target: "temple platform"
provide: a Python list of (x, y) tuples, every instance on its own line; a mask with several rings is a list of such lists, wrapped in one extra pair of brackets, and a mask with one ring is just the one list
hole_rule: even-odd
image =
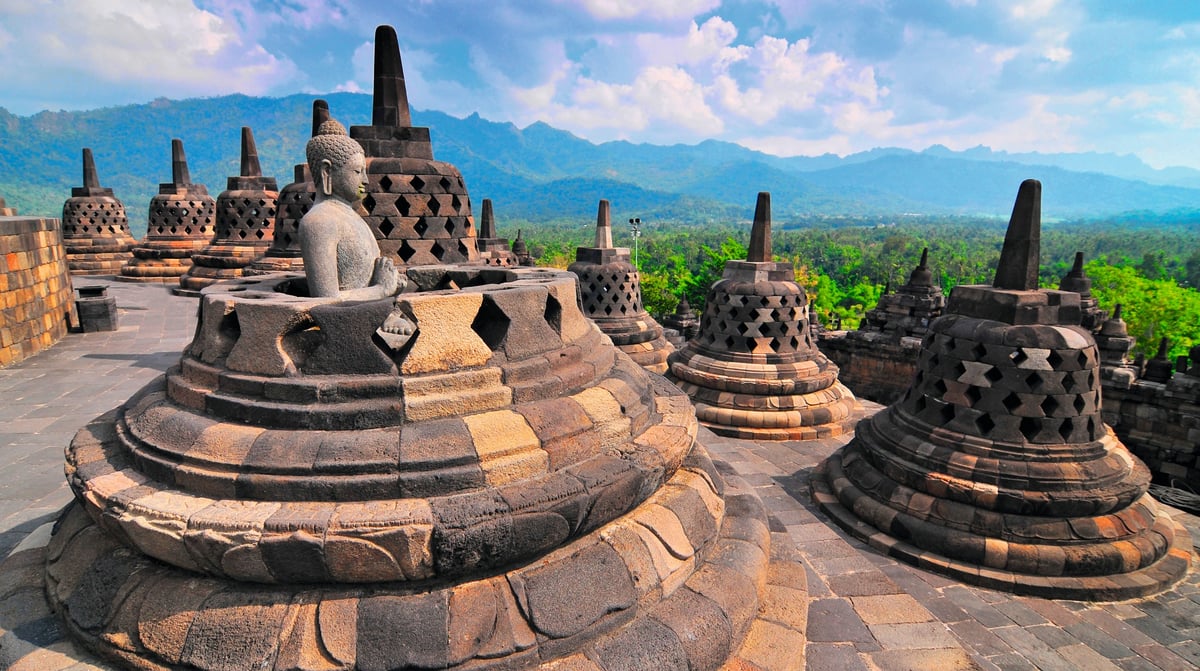
[[(701, 441), (714, 459), (723, 462), (754, 488), (768, 510), (773, 549), (770, 598), (765, 599), (744, 646), (726, 668), (735, 669), (1102, 669), (1194, 669), (1200, 666), (1200, 564), (1193, 555), (1192, 569), (1182, 581), (1154, 597), (1102, 603), (1026, 597), (963, 584), (886, 557), (843, 532), (812, 504), (808, 480), (816, 465), (850, 439), (849, 435), (806, 441), (761, 442), (720, 437), (702, 429)], [(137, 390), (176, 362), (195, 331), (196, 299), (174, 296), (162, 285), (117, 283), (103, 277), (77, 281), (105, 286), (118, 303), (120, 329), (116, 331), (69, 334), (54, 347), (0, 371), (0, 559), (0, 630), (0, 667), (20, 671), (53, 671), (115, 668), (90, 657), (65, 639), (43, 596), (42, 564), (50, 528), (72, 496), (63, 474), (63, 450), (81, 426), (129, 399)], [(1171, 515), (1200, 543), (1200, 518), (1174, 510)], [(553, 668), (600, 669), (592, 661)], [(864, 417), (882, 407), (864, 402)]]

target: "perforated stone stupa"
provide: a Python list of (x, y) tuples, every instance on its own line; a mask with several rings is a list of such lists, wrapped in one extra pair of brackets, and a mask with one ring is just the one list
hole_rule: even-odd
[(669, 376), (693, 399), (699, 421), (718, 434), (757, 440), (800, 440), (844, 434), (857, 403), (852, 393), (837, 380), (838, 368), (816, 348), (809, 326), (806, 293), (796, 281), (792, 263), (772, 261), (770, 195), (764, 192), (758, 196), (747, 261), (726, 261), (722, 280), (715, 283), (708, 293), (698, 335), (669, 357)]
[[(95, 652), (134, 668), (223, 670), (258, 669), (645, 669), (668, 661), (676, 668), (715, 670), (735, 656), (752, 625), (767, 585), (771, 538), (762, 504), (742, 480), (720, 475), (696, 439), (698, 428), (692, 406), (679, 390), (624, 358), (579, 310), (576, 278), (562, 271), (465, 265), (408, 268), (410, 290), (394, 299), (353, 302), (293, 295), (302, 275), (277, 274), (224, 282), (202, 293), (197, 335), (174, 369), (80, 431), (67, 451), (67, 477), (77, 496), (47, 548), (47, 594), (71, 635)], [(395, 351), (377, 336), (395, 309), (415, 324), (415, 334)]]
[(216, 203), (203, 184), (192, 183), (182, 140), (172, 139), (172, 179), (170, 183), (160, 184), (159, 191), (150, 201), (147, 234), (133, 250), (133, 257), (122, 269), (118, 279), (129, 281), (162, 282), (174, 284), (192, 265), (191, 255), (207, 246), (215, 234), (216, 218)]
[(512, 250), (508, 239), (497, 237), (494, 218), (493, 205), (491, 199), (484, 198), (481, 204), (479, 235), (476, 241), (480, 259), (485, 265), (508, 267), (520, 265), (520, 261)]
[[(303, 262), (298, 234), (300, 220), (313, 205), (315, 197), (315, 185), (307, 162), (294, 165), (294, 181), (279, 191), (276, 218), (271, 245), (263, 256), (246, 267), (244, 274), (255, 275), (277, 272), (303, 272)], [(311, 137), (316, 135), (321, 123), (331, 118), (327, 101), (318, 99), (313, 101)]]
[(662, 327), (644, 310), (640, 287), (640, 274), (630, 261), (629, 248), (613, 248), (609, 200), (599, 200), (594, 247), (577, 247), (576, 260), (568, 269), (579, 277), (580, 289), (584, 314), (594, 321), (616, 346), (627, 354), (638, 364), (655, 373), (665, 373), (667, 369), (667, 357), (675, 349), (664, 336)]
[(124, 205), (114, 194), (113, 189), (101, 187), (91, 149), (83, 148), (83, 186), (72, 188), (71, 197), (65, 201), (62, 215), (63, 241), (71, 274), (115, 274), (132, 258), (131, 249), (138, 243), (131, 235)]
[(1107, 318), (1106, 312), (1099, 307), (1098, 301), (1091, 293), (1092, 280), (1085, 273), (1083, 252), (1076, 252), (1073, 265), (1066, 275), (1060, 280), (1059, 289), (1063, 291), (1070, 291), (1080, 294), (1081, 326), (1091, 331), (1096, 331)]
[(955, 287), (944, 315), (930, 326), (911, 388), (898, 403), (858, 424), (854, 440), (823, 463), (813, 479), (815, 501), (841, 526), (883, 552), (913, 564), (991, 588), (1056, 598), (1099, 600), (1130, 598), (1160, 591), (1187, 573), (1191, 540), (1147, 493), (1150, 477), (1146, 467), (1126, 450), (1102, 420), (1098, 349), (1088, 330), (1081, 327), (1079, 293), (1038, 289), (1041, 184), (1029, 179), (1020, 187), (993, 284)]
[(923, 337), (927, 332), (930, 323), (942, 314), (947, 302), (941, 287), (935, 284), (928, 263), (928, 249), (924, 248), (919, 263), (910, 274), (908, 281), (892, 293), (884, 293), (875, 308), (867, 312), (859, 331), (883, 333), (897, 339), (904, 337)]
[(252, 130), (248, 127), (241, 128), (240, 175), (228, 177), (227, 189), (219, 195), (216, 202), (217, 218), (215, 236), (209, 245), (192, 256), (193, 265), (180, 280), (178, 293), (186, 295), (199, 295), (200, 290), (220, 280), (239, 278), (244, 275), (246, 266), (264, 255), (272, 243), (279, 195), (275, 177), (263, 177)]
[(363, 146), (367, 159), (368, 185), (363, 204), (366, 209), (365, 219), (375, 234), (383, 254), (392, 256), (397, 263), (419, 265), (478, 261), (474, 224), (467, 189), (459, 170), (451, 164), (434, 160), (428, 127), (413, 127), (395, 29), (380, 25), (375, 34), (373, 117), (371, 126), (352, 126), (349, 134)]

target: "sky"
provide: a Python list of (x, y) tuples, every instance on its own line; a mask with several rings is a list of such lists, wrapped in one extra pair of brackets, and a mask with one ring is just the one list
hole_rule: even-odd
[(620, 139), (664, 145), (722, 139), (781, 156), (849, 153), (890, 146), (920, 150), (937, 143), (958, 151), (980, 145), (1011, 152), (1107, 152), (1136, 155), (1154, 167), (1181, 165), (1200, 169), (1200, 2), (1193, 0), (330, 0), (0, 0), (0, 106), (22, 117), (43, 110), (74, 110), (235, 93), (262, 96), (371, 90), (374, 27), (385, 22), (397, 29), (411, 106), (526, 125), (541, 121), (596, 142)]

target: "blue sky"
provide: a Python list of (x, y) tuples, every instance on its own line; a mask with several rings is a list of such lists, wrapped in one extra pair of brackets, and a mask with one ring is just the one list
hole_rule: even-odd
[(1134, 153), (1155, 167), (1183, 165), (1200, 169), (1200, 2), (1193, 0), (392, 0), (0, 0), (0, 106), (22, 116), (44, 109), (79, 109), (238, 92), (266, 96), (346, 90), (370, 92), (374, 26), (391, 23), (398, 31), (412, 106), (526, 125), (541, 120), (596, 142), (617, 139), (665, 144), (717, 138), (779, 155), (844, 154), (887, 145), (921, 150), (936, 142), (957, 150), (982, 145), (1009, 151)]

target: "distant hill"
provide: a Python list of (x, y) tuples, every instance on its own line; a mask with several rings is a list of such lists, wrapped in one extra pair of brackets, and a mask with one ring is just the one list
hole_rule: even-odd
[[(774, 217), (782, 222), (801, 215), (959, 214), (1007, 217), (1019, 182), (1029, 176), (1043, 180), (1046, 218), (1112, 217), (1125, 212), (1163, 213), (1200, 211), (1200, 171), (1183, 168), (1154, 170), (1135, 157), (1106, 154), (1011, 154), (979, 147), (958, 153), (937, 145), (921, 152), (885, 147), (848, 156), (776, 157), (725, 142), (664, 146), (618, 142), (595, 144), (540, 122), (523, 128), (478, 117), (456, 118), (437, 111), (414, 111), (414, 124), (431, 127), (435, 157), (459, 167), (474, 199), (493, 198), (503, 235), (506, 217), (531, 222), (591, 216), (600, 197), (612, 200), (615, 216), (695, 224), (749, 219), (757, 191), (772, 191)], [(92, 147), (102, 181), (124, 201), (137, 235), (144, 231), (148, 201), (170, 174), (170, 139), (183, 138), (193, 179), (206, 184), (215, 197), (238, 170), (239, 127), (252, 126), (265, 173), (276, 176), (280, 187), (292, 181), (292, 165), (303, 160), (309, 129), (312, 96), (298, 95), (275, 99), (236, 95), (210, 99), (157, 100), (147, 104), (73, 112), (45, 112), (21, 118), (0, 108), (0, 194), (23, 213), (58, 216), (71, 187), (81, 185), (80, 148)], [(327, 94), (334, 116), (348, 126), (369, 123), (372, 99), (366, 94)]]

